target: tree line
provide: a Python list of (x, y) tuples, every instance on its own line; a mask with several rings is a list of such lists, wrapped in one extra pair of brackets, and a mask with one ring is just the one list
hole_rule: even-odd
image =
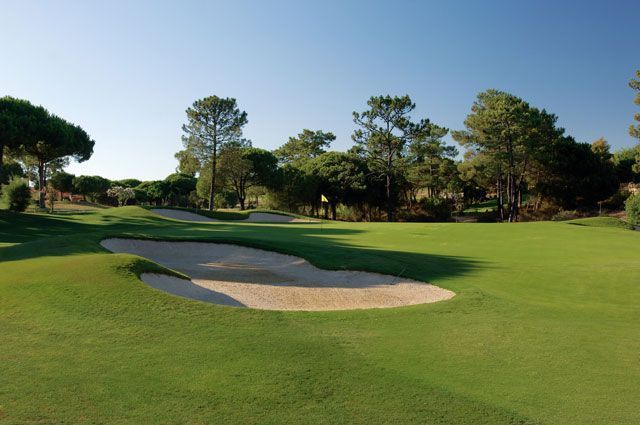
[[(602, 138), (590, 144), (578, 142), (557, 125), (557, 116), (514, 95), (499, 90), (488, 90), (479, 94), (464, 122), (464, 129), (453, 131), (434, 123), (427, 117), (414, 118), (412, 114), (416, 106), (409, 96), (376, 96), (369, 98), (365, 111), (352, 113), (355, 129), (352, 135), (353, 145), (347, 152), (330, 151), (330, 145), (337, 138), (330, 131), (305, 129), (272, 152), (254, 148), (243, 136), (242, 129), (247, 123), (247, 113), (239, 109), (235, 99), (212, 96), (196, 101), (186, 112), (188, 121), (183, 127), (183, 149), (176, 154), (179, 172), (199, 178), (197, 195), (211, 209), (215, 208), (214, 196), (232, 189), (241, 208), (245, 209), (248, 193), (254, 193), (256, 201), (261, 198), (272, 208), (318, 216), (323, 214), (336, 220), (340, 208), (342, 219), (394, 221), (398, 214), (402, 220), (448, 219), (452, 211), (462, 210), (470, 204), (491, 198), (495, 200), (495, 218), (501, 221), (519, 221), (524, 207), (529, 218), (544, 210), (601, 208), (604, 203), (620, 210), (623, 199), (615, 199), (621, 183), (640, 182), (640, 146), (611, 153), (609, 144)], [(447, 144), (444, 139), (449, 134), (466, 150), (460, 161), (456, 147)], [(640, 134), (640, 125), (629, 128), (635, 138)], [(639, 82), (633, 79), (630, 86), (638, 91)], [(321, 202), (321, 194), (329, 201)]]
[[(48, 185), (58, 191), (78, 194), (91, 201), (123, 205), (132, 203), (205, 208), (238, 207), (242, 209), (259, 206), (316, 216), (364, 221), (389, 220), (446, 220), (473, 204), (491, 200), (492, 210), (486, 218), (512, 222), (523, 219), (547, 218), (550, 212), (608, 207), (619, 210), (628, 194), (620, 192), (621, 183), (640, 183), (640, 145), (612, 152), (607, 140), (599, 139), (590, 144), (578, 142), (557, 125), (557, 116), (512, 94), (493, 89), (479, 93), (464, 121), (464, 128), (453, 131), (433, 122), (427, 117), (414, 117), (416, 105), (409, 96), (372, 96), (362, 112), (353, 112), (352, 147), (345, 152), (331, 151), (331, 145), (337, 138), (331, 131), (304, 129), (273, 151), (257, 148), (242, 134), (249, 115), (239, 108), (236, 99), (211, 96), (197, 100), (187, 109), (182, 138), (183, 149), (175, 154), (178, 163), (177, 172), (162, 180), (144, 181), (133, 179), (111, 181), (99, 176), (73, 176), (62, 171), (71, 157), (81, 162), (91, 157), (94, 143), (84, 130), (27, 101), (6, 97), (0, 99), (0, 182), (5, 183), (13, 176), (29, 176), (39, 191), (39, 205), (43, 207)], [(640, 106), (640, 74), (639, 70), (629, 84), (638, 94), (634, 102)], [(463, 155), (444, 140), (449, 134), (464, 150)], [(629, 126), (629, 134), (640, 139), (640, 123)], [(640, 122), (640, 113), (633, 118)]]

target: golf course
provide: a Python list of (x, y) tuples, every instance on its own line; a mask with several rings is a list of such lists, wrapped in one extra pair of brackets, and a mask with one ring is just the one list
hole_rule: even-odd
[(528, 2), (358, 1), (177, 1), (51, 2), (2, 2), (0, 31), (5, 62), (0, 68), (0, 425), (640, 425), (640, 82), (638, 2)]
[[(633, 424), (640, 421), (637, 399), (640, 392), (640, 306), (640, 232), (630, 231), (616, 218), (598, 218), (561, 222), (536, 222), (514, 225), (494, 223), (362, 223), (332, 222), (256, 223), (236, 221), (198, 222), (169, 219), (141, 207), (132, 206), (61, 215), (0, 212), (0, 423), (399, 423), (538, 424), (599, 423)], [(144, 272), (186, 277), (137, 255), (110, 253), (100, 242), (111, 238), (226, 243), (301, 257), (318, 268), (375, 272), (426, 282), (456, 293), (447, 300), (403, 307), (333, 311), (277, 311), (219, 305), (176, 296), (150, 287), (138, 278)]]

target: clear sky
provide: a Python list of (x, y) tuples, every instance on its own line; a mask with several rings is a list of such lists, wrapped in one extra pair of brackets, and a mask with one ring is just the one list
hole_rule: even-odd
[(180, 136), (186, 108), (196, 99), (210, 95), (235, 97), (250, 119), (244, 133), (257, 147), (273, 149), (304, 128), (330, 130), (338, 136), (332, 148), (343, 151), (351, 146), (352, 110), (364, 111), (368, 97), (380, 94), (409, 94), (417, 104), (415, 118), (427, 117), (438, 124), (459, 130), (477, 93), (489, 88), (505, 90), (558, 115), (560, 125), (579, 140), (589, 142), (603, 136), (616, 148), (634, 145), (626, 131), (638, 109), (633, 103), (633, 92), (626, 84), (640, 66), (640, 1), (500, 1), (437, 2), (419, 1), (228, 1), (222, 2), (50, 1), (0, 1), (0, 94), (29, 99), (87, 130), (96, 141), (95, 154), (87, 163), (70, 165), (69, 171), (78, 174), (97, 174), (114, 179), (129, 177), (158, 180), (173, 172), (177, 164), (173, 156), (181, 147)]

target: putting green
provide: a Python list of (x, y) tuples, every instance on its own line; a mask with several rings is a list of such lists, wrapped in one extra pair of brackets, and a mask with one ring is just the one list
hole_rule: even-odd
[[(640, 353), (640, 233), (611, 226), (615, 221), (583, 221), (576, 223), (466, 224), (334, 223), (316, 224), (192, 223), (167, 220), (140, 208), (128, 207), (64, 216), (0, 214), (0, 378), (0, 423), (113, 423), (486, 423), (639, 423)], [(390, 309), (331, 312), (287, 312), (232, 308), (178, 298), (150, 288), (138, 279), (139, 273), (168, 272), (159, 266), (133, 255), (108, 253), (98, 243), (107, 236), (231, 242), (303, 257), (320, 268), (374, 271), (429, 282), (457, 293), (450, 301)]]

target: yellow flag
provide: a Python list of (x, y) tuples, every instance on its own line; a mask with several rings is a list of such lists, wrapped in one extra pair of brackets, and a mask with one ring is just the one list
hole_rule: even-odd
[(321, 194), (321, 202), (325, 202), (327, 203), (329, 202), (327, 198), (326, 199), (325, 195)]

